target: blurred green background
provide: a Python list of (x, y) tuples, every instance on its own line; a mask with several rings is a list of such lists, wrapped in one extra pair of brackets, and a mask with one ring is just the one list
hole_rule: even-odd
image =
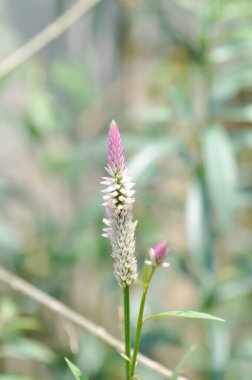
[[(186, 364), (185, 372), (193, 380), (251, 380), (252, 366), (252, 213), (252, 7), (251, 0), (103, 0), (58, 38), (8, 75), (1, 78), (0, 107), (0, 265), (14, 272), (97, 323), (103, 325), (117, 337), (122, 337), (121, 292), (114, 279), (109, 244), (101, 235), (103, 211), (99, 184), (106, 161), (106, 136), (110, 120), (115, 118), (121, 130), (128, 163), (136, 184), (135, 218), (139, 220), (137, 231), (137, 251), (140, 268), (148, 249), (162, 239), (167, 239), (171, 249), (169, 270), (160, 270), (154, 279), (147, 303), (146, 313), (180, 309), (205, 311), (227, 319), (225, 324), (180, 320), (149, 321), (144, 328), (140, 350), (172, 369), (192, 344), (198, 346)], [(123, 358), (92, 336), (61, 319), (29, 299), (0, 284), (0, 380), (71, 380), (72, 376), (64, 361), (65, 355), (83, 370), (90, 380), (124, 379)], [(68, 0), (2, 0), (0, 4), (1, 32), (0, 56), (2, 60), (38, 33), (76, 2)], [(132, 319), (135, 324), (141, 288), (135, 285), (132, 289)], [(162, 380), (159, 376), (139, 366), (138, 372), (146, 380)]]

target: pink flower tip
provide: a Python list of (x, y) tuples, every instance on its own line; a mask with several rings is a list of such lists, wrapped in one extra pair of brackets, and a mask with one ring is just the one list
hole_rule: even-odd
[(109, 133), (119, 133), (119, 130), (117, 125), (115, 121), (116, 120), (112, 120), (110, 124), (109, 131)]
[(167, 242), (168, 241), (164, 240), (162, 241), (152, 248), (150, 250), (149, 255), (153, 263), (157, 265), (160, 264), (162, 264), (169, 252), (169, 250), (167, 246)]
[(114, 120), (112, 120), (110, 124), (108, 135), (108, 163), (112, 170), (125, 169), (125, 160), (124, 153), (123, 151), (121, 138), (118, 126)]

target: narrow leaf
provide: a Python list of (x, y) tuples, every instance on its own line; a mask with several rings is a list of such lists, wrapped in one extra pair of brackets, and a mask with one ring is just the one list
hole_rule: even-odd
[(209, 360), (212, 369), (214, 373), (224, 374), (227, 367), (227, 364), (230, 357), (231, 343), (230, 329), (225, 326), (226, 325), (220, 324), (209, 324), (206, 329), (207, 342), (208, 346), (209, 354)]
[(131, 359), (126, 355), (124, 353), (120, 353), (120, 356), (124, 359), (130, 363), (131, 363)]
[(222, 232), (228, 232), (234, 221), (237, 192), (237, 166), (233, 148), (230, 137), (222, 127), (218, 126), (211, 126), (205, 130), (203, 137), (203, 152), (206, 176), (214, 211), (218, 225)]
[(184, 356), (180, 359), (178, 363), (174, 369), (171, 377), (169, 377), (169, 380), (177, 380), (177, 376), (178, 376), (180, 371), (185, 364), (185, 363), (191, 354), (192, 354), (196, 347), (195, 346), (191, 346)]
[(187, 318), (200, 319), (215, 320), (224, 322), (225, 320), (221, 319), (223, 318), (216, 317), (212, 315), (195, 311), (171, 311), (167, 312), (164, 312), (157, 314), (145, 317), (144, 320), (144, 322), (150, 319), (167, 318)]
[[(144, 262), (144, 265), (142, 273), (142, 286), (144, 290), (146, 286), (147, 285), (147, 281), (150, 267), (149, 266), (149, 265)], [(145, 259), (148, 260), (148, 255), (146, 255)]]
[(138, 154), (132, 159), (128, 167), (130, 173), (132, 173), (134, 179), (137, 178), (142, 178), (145, 174), (149, 172), (150, 167), (153, 167), (157, 161), (161, 159), (166, 156), (173, 154), (181, 150), (182, 146), (183, 146), (182, 142), (178, 139), (162, 139), (148, 145)]
[(80, 369), (67, 358), (65, 358), (66, 363), (67, 363), (69, 368), (74, 376), (76, 380), (89, 380), (81, 373)]
[(204, 277), (204, 281), (209, 273), (210, 273), (213, 265), (211, 227), (209, 222), (210, 218), (209, 212), (210, 214), (205, 177), (199, 174), (193, 181), (190, 187), (187, 198), (186, 207), (186, 228), (188, 245), (194, 264), (195, 272), (196, 270), (198, 278)]
[(23, 359), (28, 359), (46, 363), (52, 362), (55, 357), (54, 353), (52, 352), (50, 348), (38, 342), (31, 339), (23, 338), (19, 338), (15, 342), (7, 343), (4, 345), (0, 353), (0, 358), (7, 357), (11, 357)]

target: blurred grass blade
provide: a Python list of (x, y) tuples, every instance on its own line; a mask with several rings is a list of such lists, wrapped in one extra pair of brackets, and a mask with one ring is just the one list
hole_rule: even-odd
[(243, 276), (243, 277), (236, 279), (230, 281), (220, 286), (219, 287), (217, 296), (219, 300), (223, 301), (224, 300), (229, 300), (236, 297), (243, 295), (250, 294), (252, 291), (252, 277), (250, 276)]
[(183, 367), (184, 367), (185, 363), (189, 357), (194, 351), (196, 348), (195, 346), (191, 346), (184, 356), (182, 357), (174, 369), (171, 377), (169, 377), (169, 380), (177, 380), (177, 375), (178, 377), (179, 373)]
[(78, 367), (74, 364), (67, 358), (65, 358), (65, 360), (69, 368), (74, 376), (76, 380), (88, 380), (81, 372)]
[(241, 358), (250, 361), (251, 364), (252, 358), (252, 337), (250, 333), (250, 335), (246, 337), (240, 342), (237, 345), (234, 349), (234, 352), (232, 353), (234, 358)]
[(8, 324), (8, 329), (13, 331), (18, 330), (37, 331), (41, 331), (42, 327), (40, 321), (34, 318), (30, 317), (18, 317), (13, 321)]
[(5, 344), (2, 348), (0, 353), (0, 357), (11, 357), (29, 359), (41, 362), (47, 363), (51, 363), (55, 357), (53, 351), (48, 347), (43, 344), (31, 339), (23, 338), (19, 338), (13, 342)]
[(252, 121), (252, 105), (244, 105), (242, 106), (238, 106), (226, 107), (221, 110), (220, 113), (221, 118), (232, 122), (244, 122), (251, 123)]
[(209, 221), (209, 203), (207, 197), (205, 179), (200, 175), (192, 181), (187, 198), (186, 207), (186, 227), (188, 244), (191, 255), (194, 262), (194, 267), (197, 272), (198, 277), (204, 276), (206, 281), (206, 274), (211, 272), (213, 258), (212, 255), (211, 234), (212, 236), (211, 228)]
[(245, 68), (240, 64), (232, 71), (228, 70), (225, 74), (218, 78), (214, 81), (212, 93), (213, 101), (220, 104), (238, 94), (242, 89), (251, 87), (252, 82), (252, 78), (251, 73), (252, 75), (251, 64)]
[(251, 37), (249, 38), (236, 41), (232, 41), (232, 42), (223, 46), (219, 46), (214, 49), (213, 50), (210, 55), (212, 62), (217, 63), (222, 63), (228, 60), (235, 59), (249, 55), (250, 55), (251, 50), (252, 46), (252, 42)]
[(237, 132), (234, 137), (234, 141), (233, 139), (235, 149), (239, 152), (240, 151), (247, 147), (251, 148), (252, 150), (252, 130), (248, 128), (244, 130), (244, 128), (241, 132)]
[(214, 378), (223, 378), (225, 372), (229, 357), (230, 353), (230, 335), (229, 337), (230, 332), (226, 325), (209, 324), (206, 326), (207, 340), (208, 346), (209, 348), (211, 368)]
[(209, 187), (211, 200), (212, 200), (217, 221), (219, 227), (222, 232), (227, 232), (232, 225), (236, 201), (236, 188), (237, 172), (236, 163), (233, 150), (229, 136), (224, 129), (219, 126), (214, 126), (207, 128), (203, 136), (203, 148), (204, 160), (207, 182)]
[(167, 318), (186, 318), (199, 319), (214, 320), (224, 322), (224, 319), (208, 314), (195, 311), (170, 311), (168, 312), (164, 312), (157, 314), (152, 315), (144, 318), (144, 322), (150, 319)]
[(171, 154), (180, 150), (182, 146), (182, 142), (178, 139), (168, 140), (163, 139), (147, 146), (138, 154), (132, 159), (129, 165), (129, 171), (133, 176), (134, 178), (138, 178), (143, 175), (150, 166), (155, 165), (156, 161), (165, 156)]

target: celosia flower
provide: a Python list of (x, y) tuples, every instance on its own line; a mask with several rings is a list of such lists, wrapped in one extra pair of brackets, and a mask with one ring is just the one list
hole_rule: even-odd
[(160, 265), (164, 267), (168, 267), (170, 263), (164, 262), (164, 260), (169, 252), (169, 250), (167, 247), (167, 241), (164, 240), (159, 243), (154, 247), (150, 249), (149, 254), (151, 261), (146, 260), (148, 261), (145, 262), (150, 265)]
[(114, 270), (115, 276), (120, 286), (125, 287), (130, 285), (137, 277), (137, 262), (135, 254), (135, 235), (136, 221), (133, 221), (132, 210), (132, 206), (135, 200), (133, 197), (135, 191), (132, 189), (134, 185), (127, 173), (124, 154), (119, 129), (113, 120), (110, 125), (108, 136), (108, 163), (105, 168), (109, 176), (103, 178), (102, 184), (106, 186), (106, 189), (102, 190), (105, 193), (103, 197), (106, 214), (106, 218), (103, 220), (106, 225), (103, 231), (103, 236), (109, 239), (112, 247), (112, 257), (114, 260)]

